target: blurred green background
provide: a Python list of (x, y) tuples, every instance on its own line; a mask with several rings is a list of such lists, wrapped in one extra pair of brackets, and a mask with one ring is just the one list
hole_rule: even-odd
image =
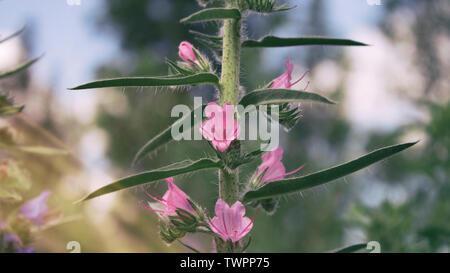
[[(382, 252), (450, 252), (450, 100), (450, 54), (450, 1), (381, 0), (381, 6), (370, 5), (365, 1), (292, 0), (297, 9), (268, 16), (250, 15), (245, 25), (245, 36), (256, 40), (266, 34), (275, 34), (279, 36), (322, 35), (356, 39), (372, 46), (361, 48), (309, 47), (243, 50), (241, 83), (247, 92), (260, 87), (284, 72), (285, 59), (289, 56), (295, 65), (294, 75), (300, 75), (308, 69), (309, 89), (339, 102), (335, 107), (306, 103), (302, 105), (302, 119), (289, 133), (281, 132), (281, 144), (285, 151), (284, 163), (289, 171), (305, 162), (304, 174), (335, 165), (380, 147), (406, 141), (421, 140), (412, 149), (331, 184), (283, 199), (277, 212), (271, 216), (260, 213), (256, 219), (250, 252), (322, 252), (359, 242), (379, 241)], [(165, 58), (176, 59), (178, 43), (187, 39), (214, 61), (215, 56), (195, 40), (188, 27), (178, 23), (179, 19), (199, 9), (194, 0), (114, 0), (93, 2), (82, 0), (79, 7), (42, 0), (36, 10), (7, 15), (7, 11), (25, 1), (0, 1), (0, 31), (9, 19), (15, 22), (8, 30), (27, 22), (27, 29), (21, 39), (0, 48), (0, 71), (7, 65), (44, 51), (46, 56), (30, 70), (0, 83), (0, 92), (8, 92), (20, 104), (26, 105), (24, 113), (1, 121), (2, 126), (11, 125), (24, 143), (43, 143), (57, 147), (62, 144), (49, 138), (48, 131), (73, 151), (73, 156), (43, 158), (27, 157), (19, 159), (29, 172), (32, 185), (31, 197), (46, 187), (55, 190), (50, 203), (68, 215), (78, 215), (79, 219), (42, 231), (36, 242), (37, 251), (65, 253), (68, 241), (79, 241), (83, 252), (175, 252), (188, 250), (175, 243), (169, 247), (159, 240), (157, 216), (141, 208), (138, 202), (145, 198), (139, 190), (120, 191), (76, 206), (71, 203), (87, 193), (120, 177), (143, 170), (157, 168), (182, 159), (196, 159), (211, 151), (205, 142), (172, 143), (134, 168), (130, 167), (133, 156), (144, 143), (174, 121), (169, 111), (176, 104), (193, 105), (192, 97), (201, 95), (205, 101), (214, 101), (214, 90), (204, 86), (173, 92), (148, 88), (133, 88), (84, 91), (77, 93), (64, 89), (92, 79), (121, 76), (163, 75), (167, 73)], [(217, 176), (213, 171), (202, 171), (191, 175), (175, 177), (178, 186), (211, 212), (217, 198)], [(210, 239), (191, 235), (187, 241), (204, 251), (210, 251)], [(216, 34), (220, 27), (216, 22), (192, 26), (195, 30)], [(249, 178), (257, 166), (257, 162), (242, 169), (241, 178)], [(156, 188), (163, 192), (166, 186), (162, 183)], [(61, 34), (51, 24), (60, 24)], [(252, 216), (256, 212), (249, 207), (247, 214)], [(53, 6), (61, 15), (52, 15)], [(89, 36), (79, 30), (88, 28)], [(73, 13), (81, 13), (72, 19)]]

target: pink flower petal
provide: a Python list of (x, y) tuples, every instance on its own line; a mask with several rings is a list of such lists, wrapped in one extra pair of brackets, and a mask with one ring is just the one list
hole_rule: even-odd
[(260, 185), (270, 182), (282, 179), (287, 176), (295, 173), (302, 169), (304, 165), (301, 166), (293, 171), (286, 173), (286, 169), (281, 161), (283, 156), (283, 150), (281, 145), (272, 151), (265, 153), (261, 156), (262, 162), (258, 167), (256, 175), (257, 177), (266, 170), (264, 175), (260, 182)]
[(51, 190), (45, 190), (37, 197), (27, 202), (21, 206), (19, 210), (19, 214), (20, 214), (32, 221), (37, 225), (39, 226), (44, 223), (44, 218), (48, 215), (49, 211), (49, 209), (46, 203), (48, 199), (51, 194)]
[(184, 41), (180, 43), (179, 48), (179, 55), (184, 61), (189, 62), (193, 62), (197, 61), (196, 55), (195, 54), (193, 50), (193, 45), (188, 42)]
[(227, 240), (231, 240), (232, 242), (236, 242), (242, 239), (251, 229), (253, 225), (251, 220), (247, 217), (245, 217), (245, 208), (241, 202), (237, 201), (230, 208), (222, 199), (218, 199), (216, 203), (215, 210), (216, 215), (210, 222), (210, 227), (212, 231), (219, 235), (222, 239)]
[(228, 148), (232, 141), (236, 139), (240, 132), (239, 124), (234, 118), (235, 108), (230, 103), (226, 103), (221, 107), (214, 103), (209, 103), (205, 110), (205, 114), (209, 120), (204, 121), (200, 127), (200, 131), (204, 138), (212, 142), (213, 147), (217, 150), (224, 152)]

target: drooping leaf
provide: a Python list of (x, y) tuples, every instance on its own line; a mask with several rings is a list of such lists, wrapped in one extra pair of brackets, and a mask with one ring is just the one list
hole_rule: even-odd
[[(202, 106), (191, 111), (190, 115), (182, 117), (169, 127), (154, 137), (150, 140), (139, 150), (135, 156), (133, 161), (133, 165), (145, 157), (145, 156), (159, 148), (172, 141), (177, 135), (172, 135), (172, 129), (180, 124), (183, 124), (186, 119), (191, 119), (189, 124), (195, 127), (197, 123), (197, 119), (196, 118), (195, 113), (199, 112), (203, 113), (204, 109), (207, 105), (202, 105)], [(190, 128), (183, 128), (184, 131), (192, 129)], [(173, 132), (176, 134), (183, 134), (180, 132)]]
[(195, 161), (187, 160), (180, 162), (161, 168), (150, 171), (144, 172), (126, 177), (105, 186), (93, 192), (86, 197), (80, 201), (85, 201), (99, 196), (117, 191), (128, 188), (160, 180), (166, 178), (182, 174), (193, 172), (199, 170), (214, 168), (220, 168), (220, 162), (210, 159), (205, 158)]
[(367, 44), (347, 39), (343, 39), (324, 37), (298, 37), (282, 38), (274, 36), (267, 36), (259, 40), (247, 40), (242, 43), (242, 47), (252, 48), (259, 47), (275, 47), (298, 46), (316, 45), (339, 46), (367, 46)]
[(13, 75), (26, 69), (39, 60), (42, 56), (35, 58), (28, 61), (9, 71), (8, 71), (1, 73), (0, 74), (0, 79), (2, 79)]
[(259, 89), (261, 90), (256, 90), (249, 93), (242, 98), (239, 104), (245, 107), (249, 105), (279, 104), (284, 103), (290, 102), (309, 101), (313, 101), (325, 103), (330, 104), (335, 104), (332, 101), (322, 96), (312, 92), (300, 91), (296, 90), (284, 89)]
[(130, 87), (134, 86), (138, 87), (143, 86), (171, 86), (190, 85), (205, 84), (209, 84), (217, 86), (219, 82), (219, 78), (215, 74), (211, 73), (198, 73), (198, 74), (186, 76), (175, 75), (156, 77), (140, 77), (118, 78), (108, 79), (90, 82), (73, 88), (69, 88), (69, 90), (76, 90), (97, 88), (114, 87)]
[(358, 243), (360, 244), (356, 244), (352, 245), (339, 249), (331, 251), (333, 253), (353, 253), (363, 249), (366, 249), (367, 245), (367, 243)]
[(197, 12), (187, 17), (180, 20), (181, 23), (192, 23), (208, 21), (228, 19), (234, 19), (238, 20), (241, 19), (241, 14), (239, 10), (238, 9), (230, 8), (207, 8), (209, 9), (204, 9)]
[(254, 191), (250, 191), (245, 194), (243, 198), (243, 201), (247, 202), (269, 198), (275, 197), (301, 191), (320, 185), (327, 183), (362, 169), (372, 164), (404, 150), (416, 144), (416, 142), (395, 145), (379, 149), (352, 161), (321, 171), (308, 175), (300, 177), (280, 180), (268, 183), (259, 189)]
[(25, 27), (24, 25), (22, 28), (15, 32), (11, 34), (10, 35), (0, 39), (0, 43), (2, 43), (15, 37), (19, 35), (24, 31)]

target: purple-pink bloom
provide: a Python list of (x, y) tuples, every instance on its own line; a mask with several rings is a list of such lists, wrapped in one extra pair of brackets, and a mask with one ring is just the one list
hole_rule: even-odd
[(221, 107), (214, 102), (210, 102), (205, 109), (205, 114), (208, 119), (204, 121), (200, 128), (201, 133), (205, 139), (211, 141), (214, 148), (219, 151), (224, 152), (228, 148), (232, 141), (236, 139), (239, 134), (240, 130), (238, 121), (234, 119), (235, 110), (234, 106), (229, 103), (226, 103)]
[(35, 253), (34, 248), (25, 248), (21, 240), (16, 234), (7, 233), (3, 235), (2, 242), (3, 246), (2, 247), (7, 249), (10, 251), (17, 253)]
[(4, 247), (10, 248), (16, 250), (18, 250), (22, 248), (22, 242), (18, 236), (15, 234), (7, 233), (3, 235), (2, 242)]
[(195, 213), (194, 209), (191, 206), (188, 201), (189, 197), (180, 189), (175, 185), (173, 181), (173, 177), (166, 178), (168, 185), (168, 189), (165, 194), (161, 197), (155, 193), (156, 197), (152, 195), (146, 191), (145, 192), (150, 198), (156, 201), (164, 207), (164, 209), (154, 209), (150, 207), (143, 203), (143, 207), (151, 211), (162, 213), (163, 217), (172, 214), (176, 214), (176, 209), (183, 209), (190, 212)]
[(186, 41), (184, 41), (180, 43), (179, 48), (179, 55), (184, 61), (189, 62), (196, 62), (197, 60), (197, 58), (194, 52), (194, 48), (192, 44)]
[(45, 190), (37, 197), (27, 202), (21, 206), (19, 210), (19, 214), (34, 222), (37, 226), (41, 226), (44, 222), (49, 213), (49, 209), (47, 205), (47, 200), (51, 194), (51, 190)]
[(286, 72), (281, 75), (275, 79), (273, 81), (271, 85), (270, 84), (270, 88), (279, 89), (289, 89), (294, 85), (301, 81), (305, 76), (307, 72), (305, 72), (297, 81), (293, 82), (292, 81), (292, 72), (294, 68), (294, 64), (290, 64), (290, 60), (291, 59), (287, 58), (286, 63)]
[(286, 169), (281, 161), (283, 157), (283, 148), (280, 146), (272, 151), (264, 153), (261, 158), (263, 162), (258, 166), (257, 177), (258, 177), (267, 169), (259, 184), (262, 185), (265, 183), (274, 181), (282, 179), (286, 176), (293, 174), (297, 172), (305, 166), (303, 165), (296, 169), (286, 174)]
[(233, 242), (236, 242), (240, 240), (248, 234), (252, 228), (254, 219), (252, 220), (245, 216), (245, 208), (243, 204), (238, 201), (234, 203), (231, 207), (224, 201), (222, 199), (218, 199), (216, 203), (215, 210), (216, 216), (209, 220), (211, 230), (215, 233), (219, 235), (225, 241), (229, 239)]

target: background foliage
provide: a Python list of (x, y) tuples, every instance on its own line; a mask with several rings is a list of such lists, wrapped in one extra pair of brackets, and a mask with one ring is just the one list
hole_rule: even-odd
[[(448, 198), (450, 177), (449, 136), (450, 109), (448, 77), (450, 66), (442, 47), (449, 44), (450, 18), (448, 1), (391, 0), (383, 1), (382, 14), (376, 28), (392, 49), (398, 50), (405, 46), (409, 49), (407, 57), (415, 71), (400, 70), (395, 78), (410, 77), (419, 85), (387, 84), (390, 92), (407, 101), (422, 116), (411, 118), (395, 130), (384, 129), (358, 130), (347, 112), (349, 97), (346, 88), (350, 86), (355, 63), (349, 50), (326, 47), (307, 47), (283, 52), (280, 56), (273, 54), (276, 49), (244, 49), (241, 84), (248, 90), (253, 90), (279, 74), (288, 55), (308, 71), (312, 89), (321, 87), (320, 81), (329, 81), (333, 75), (321, 77), (321, 69), (331, 61), (343, 69), (339, 71), (339, 80), (331, 88), (327, 88), (327, 97), (340, 102), (335, 106), (318, 105), (312, 108), (306, 102), (302, 107), (303, 117), (289, 135), (282, 134), (282, 145), (286, 151), (284, 162), (288, 170), (295, 168), (299, 163), (307, 163), (302, 173), (309, 173), (347, 160), (379, 147), (420, 138), (421, 142), (413, 149), (359, 173), (346, 178), (346, 183), (336, 183), (308, 191), (301, 195), (282, 200), (279, 210), (272, 217), (261, 213), (256, 219), (250, 251), (308, 252), (325, 251), (345, 245), (365, 241), (379, 241), (383, 252), (420, 252), (450, 251), (450, 202)], [(147, 88), (129, 92), (120, 89), (100, 91), (100, 96), (118, 98), (98, 104), (95, 124), (79, 124), (75, 119), (65, 118), (66, 126), (54, 126), (61, 121), (50, 113), (39, 121), (43, 127), (53, 132), (66, 143), (75, 143), (92, 127), (100, 128), (106, 135), (107, 142), (106, 153), (113, 177), (120, 177), (139, 170), (152, 169), (169, 164), (172, 158), (199, 158), (208, 147), (204, 142), (176, 143), (161, 150), (131, 170), (130, 163), (140, 146), (172, 122), (167, 110), (177, 104), (192, 105), (192, 96), (201, 95), (210, 101), (215, 99), (211, 87), (203, 86), (175, 94)], [(104, 2), (105, 9), (92, 25), (96, 30), (114, 32), (121, 53), (97, 69), (95, 78), (157, 75), (166, 69), (165, 58), (176, 58), (178, 42), (188, 39), (215, 61), (215, 56), (196, 41), (185, 25), (177, 21), (198, 9), (194, 1), (178, 0), (111, 0)], [(157, 217), (140, 208), (138, 202), (142, 197), (138, 191), (130, 190), (116, 196), (110, 210), (96, 210), (95, 207), (108, 204), (100, 201), (82, 208), (67, 206), (68, 213), (81, 213), (85, 219), (47, 231), (39, 242), (42, 250), (63, 251), (67, 240), (80, 240), (85, 251), (176, 251), (180, 247), (175, 245), (169, 248), (160, 242), (157, 233)], [(268, 17), (252, 16), (246, 29), (247, 37), (257, 40), (269, 29), (294, 29), (295, 34), (311, 34), (337, 36), (329, 27), (327, 1), (292, 1), (300, 8)], [(212, 171), (203, 171), (192, 175), (180, 177), (178, 185), (206, 208), (212, 208), (217, 198), (215, 188), (216, 174)], [(62, 204), (78, 198), (84, 190), (78, 190), (78, 195), (68, 194), (74, 183), (91, 183), (86, 179), (72, 178), (61, 185), (61, 178), (47, 168), (34, 167), (38, 162), (29, 158), (27, 166), (34, 168), (35, 192), (44, 187), (56, 187), (66, 200), (58, 200)], [(7, 82), (2, 82), (2, 91), (23, 90), (22, 95), (15, 95), (22, 105), (36, 96), (27, 87), (29, 80), (28, 72), (23, 72)], [(215, 34), (218, 26), (213, 22), (195, 26), (198, 30)], [(42, 92), (41, 110), (52, 101), (52, 92)], [(90, 215), (90, 210), (110, 215), (101, 221)], [(243, 168), (242, 177), (251, 176), (255, 166), (250, 165)], [(111, 231), (99, 236), (106, 224)], [(68, 166), (56, 166), (65, 174)], [(389, 74), (377, 80), (387, 82)], [(30, 132), (28, 137), (35, 139), (36, 132)], [(391, 62), (401, 62), (399, 55)], [(116, 111), (123, 106), (127, 111)]]

